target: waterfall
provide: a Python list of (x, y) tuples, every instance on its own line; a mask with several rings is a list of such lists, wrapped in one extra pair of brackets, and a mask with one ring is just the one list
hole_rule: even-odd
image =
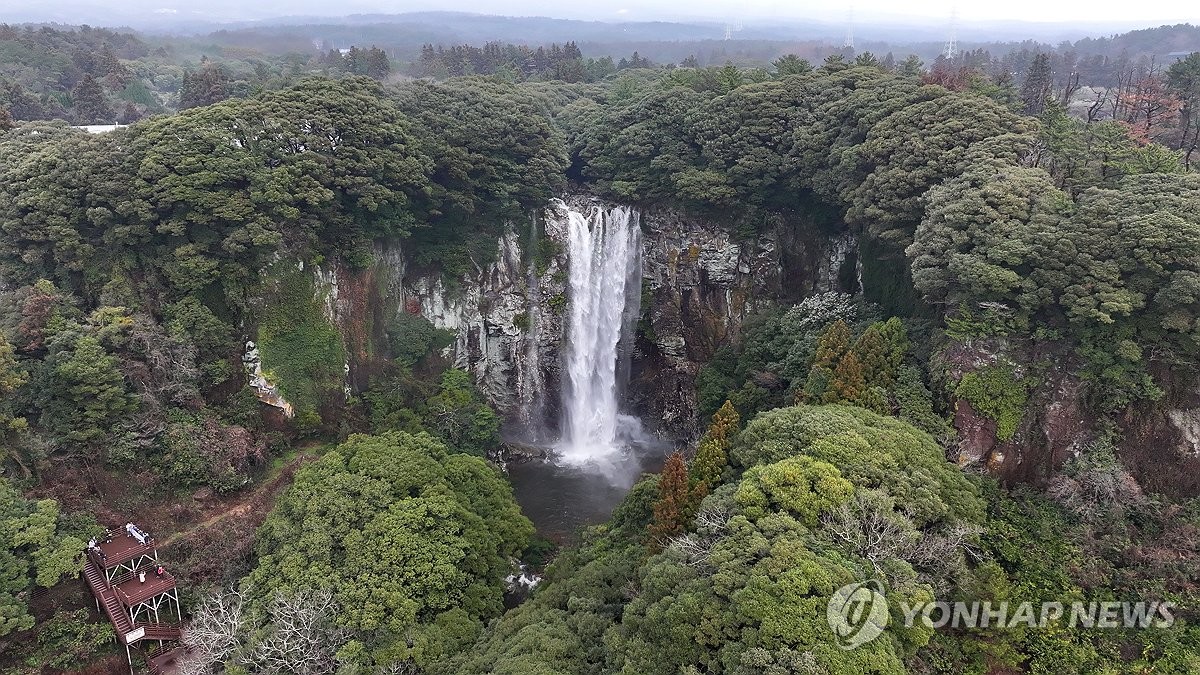
[(607, 458), (620, 449), (618, 438), (623, 420), (618, 402), (623, 386), (622, 352), (627, 353), (632, 343), (633, 328), (640, 313), (641, 276), (641, 247), (639, 217), (631, 208), (593, 206), (587, 215), (574, 210), (568, 212), (569, 306), (564, 375), (562, 380), (563, 424), (559, 450), (567, 463), (583, 464)]

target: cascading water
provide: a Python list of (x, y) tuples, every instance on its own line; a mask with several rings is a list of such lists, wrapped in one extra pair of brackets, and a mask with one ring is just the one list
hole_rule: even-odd
[(638, 214), (629, 207), (594, 207), (586, 214), (570, 209), (567, 224), (569, 269), (569, 319), (562, 386), (563, 422), (559, 452), (565, 462), (578, 465), (606, 461), (620, 449), (621, 427), (626, 418), (620, 414), (619, 397), (624, 384), (621, 380), (622, 350), (628, 350), (632, 341), (632, 328), (640, 312), (641, 274), (641, 240)]
[[(523, 511), (544, 535), (570, 539), (582, 526), (603, 522), (641, 474), (659, 468), (671, 445), (645, 432), (637, 418), (619, 413), (629, 379), (634, 330), (641, 311), (642, 271), (642, 248), (639, 213), (627, 207), (588, 206), (578, 210), (557, 199), (546, 212), (546, 236), (565, 244), (567, 281), (565, 289), (568, 311), (562, 316), (547, 311), (545, 290), (558, 290), (558, 269), (547, 276), (548, 269), (530, 269), (530, 332), (523, 382), (534, 387), (525, 397), (529, 430), (524, 435), (535, 444), (541, 417), (541, 366), (562, 365), (554, 374), (559, 384), (559, 397), (545, 396), (546, 405), (559, 404), (559, 439), (554, 445), (550, 461), (513, 462), (508, 465), (509, 479)], [(555, 339), (561, 361), (548, 364), (537, 353), (538, 337)], [(530, 239), (536, 248), (536, 231)]]

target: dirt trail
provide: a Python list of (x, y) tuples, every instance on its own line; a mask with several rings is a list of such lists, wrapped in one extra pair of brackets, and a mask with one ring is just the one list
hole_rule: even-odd
[(215, 504), (220, 506), (220, 510), (207, 518), (168, 536), (160, 542), (161, 546), (166, 547), (210, 530), (225, 521), (238, 520), (256, 516), (265, 516), (265, 508), (272, 504), (277, 493), (290, 484), (295, 471), (305, 463), (316, 459), (317, 455), (309, 451), (301, 451), (297, 455), (277, 469), (273, 471), (271, 475), (248, 491), (236, 495), (232, 501), (221, 500)]

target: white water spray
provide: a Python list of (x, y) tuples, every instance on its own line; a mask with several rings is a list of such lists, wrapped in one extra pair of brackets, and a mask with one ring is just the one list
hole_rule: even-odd
[(630, 348), (634, 325), (640, 312), (641, 274), (641, 240), (638, 214), (629, 207), (607, 207), (593, 206), (587, 215), (574, 210), (568, 212), (569, 296), (569, 318), (563, 386), (563, 429), (559, 450), (564, 461), (575, 465), (606, 461), (621, 449), (620, 428), (628, 418), (619, 414), (618, 398), (624, 383), (620, 381), (622, 353)]

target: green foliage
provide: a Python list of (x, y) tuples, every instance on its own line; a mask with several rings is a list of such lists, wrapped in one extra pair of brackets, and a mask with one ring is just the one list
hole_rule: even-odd
[(392, 430), (406, 431), (413, 433), (426, 430), (423, 419), (418, 413), (424, 401), (435, 393), (436, 389), (430, 383), (415, 377), (409, 369), (400, 368), (388, 372), (376, 379), (371, 388), (363, 396), (367, 402), (371, 429), (376, 433)]
[(474, 386), (469, 373), (455, 369), (448, 369), (442, 375), (437, 393), (427, 400), (424, 407), (424, 414), (429, 429), (443, 438), (450, 447), (458, 451), (478, 456), (488, 456), (499, 444), (500, 419), (481, 397)]
[(1041, 323), (1066, 326), (1061, 335), (1072, 340), (1089, 363), (1089, 376), (1103, 384), (1096, 389), (1113, 398), (1102, 408), (1117, 409), (1138, 398), (1154, 398), (1156, 389), (1145, 374), (1141, 353), (1151, 349), (1163, 362), (1174, 362), (1197, 348), (1191, 332), (1198, 316), (1191, 263), (1199, 250), (1200, 222), (1193, 217), (1198, 184), (1194, 176), (1150, 174), (1124, 178), (1120, 190), (1094, 187), (1084, 190), (1073, 203), (1053, 186), (1048, 175), (1038, 169), (983, 165), (930, 191), (928, 212), (909, 251), (915, 284), (928, 298), (966, 307), (981, 306), (1004, 320), (1003, 325), (985, 318), (982, 326), (963, 324), (970, 312), (950, 323), (951, 333), (962, 336), (1026, 329), (1035, 316)]
[[(804, 400), (816, 403), (831, 403), (855, 398), (864, 385), (861, 368), (856, 358), (848, 364), (849, 368), (842, 367), (842, 363), (850, 350), (851, 332), (846, 322), (839, 319), (828, 326), (818, 339), (812, 367), (804, 387)], [(834, 371), (839, 368), (843, 371), (839, 374)]]
[(195, 298), (187, 297), (164, 308), (164, 323), (171, 333), (188, 340), (203, 354), (215, 356), (229, 350), (233, 331), (232, 327), (217, 317), (212, 310)]
[(815, 526), (819, 514), (847, 501), (853, 492), (853, 486), (843, 478), (835, 466), (803, 455), (766, 465), (755, 466), (744, 473), (734, 498), (736, 503), (748, 518), (756, 520), (773, 511), (784, 511), (806, 526)]
[[(412, 120), (423, 150), (434, 160), (430, 173), (433, 182), (420, 204), (439, 225), (414, 232), (420, 263), (448, 263), (430, 255), (436, 251), (461, 256), (464, 238), (472, 236), (489, 218), (502, 225), (502, 219), (522, 217), (521, 209), (541, 207), (561, 184), (566, 158), (562, 136), (533, 96), (516, 86), (482, 78), (470, 78), (446, 86), (415, 80), (392, 93), (400, 112)], [(488, 230), (493, 248), (499, 228)]]
[(41, 424), (59, 435), (68, 446), (90, 453), (112, 457), (111, 444), (119, 438), (124, 417), (137, 408), (137, 401), (128, 391), (122, 374), (117, 367), (117, 359), (108, 353), (94, 335), (77, 336), (69, 331), (55, 337), (50, 341), (50, 352), (44, 366), (49, 390), (40, 393), (48, 399), (41, 416)]
[(996, 438), (1001, 441), (1012, 440), (1025, 413), (1031, 384), (1028, 378), (1017, 378), (1011, 366), (995, 365), (965, 373), (954, 389), (955, 396), (968, 402), (975, 411), (993, 420), (996, 424)]
[(340, 608), (338, 623), (356, 630), (367, 649), (364, 666), (373, 661), (381, 666), (411, 658), (419, 667), (432, 667), (444, 657), (422, 640), (406, 644), (405, 635), (425, 634), (448, 619), (442, 614), (454, 609), (469, 628), (502, 611), (502, 580), (532, 534), (532, 526), (521, 514), (504, 479), (481, 459), (449, 453), (443, 444), (427, 435), (393, 432), (377, 436), (357, 435), (298, 472), (292, 486), (275, 507), (257, 534), (258, 565), (244, 582), (257, 599), (268, 600), (274, 593), (331, 587)]
[(112, 625), (106, 621), (92, 622), (85, 608), (72, 611), (60, 612), (39, 627), (37, 633), (38, 648), (30, 658), (36, 666), (47, 666), (63, 670), (79, 669), (102, 652), (116, 638)]
[(865, 224), (873, 235), (902, 249), (913, 241), (913, 232), (922, 217), (922, 198), (925, 192), (945, 179), (956, 175), (984, 157), (1016, 155), (1011, 148), (1019, 148), (1025, 140), (1021, 135), (1033, 131), (1034, 125), (989, 100), (929, 90), (929, 99), (900, 109), (872, 127), (860, 149), (861, 160), (873, 168), (862, 183), (850, 193), (848, 220)]
[(35, 582), (38, 586), (47, 587), (55, 585), (62, 578), (76, 575), (82, 568), (82, 554), (86, 533), (68, 533), (61, 530), (59, 523), (59, 505), (53, 500), (31, 501), (24, 499), (7, 479), (0, 478), (0, 636), (32, 627), (35, 619), (28, 613), (27, 597)]
[(740, 417), (731, 401), (727, 400), (712, 417), (712, 423), (701, 439), (690, 467), (690, 478), (693, 484), (703, 484), (705, 495), (719, 484), (728, 465), (727, 453), (733, 439), (740, 430)]
[(275, 290), (268, 296), (261, 311), (257, 336), (264, 372), (269, 380), (277, 385), (285, 398), (294, 405), (298, 415), (313, 413), (337, 389), (344, 374), (345, 351), (338, 329), (330, 323), (323, 311), (323, 299), (317, 298), (311, 276), (304, 271), (280, 262), (271, 269)]
[(920, 526), (939, 520), (981, 522), (983, 505), (977, 490), (956, 467), (945, 460), (941, 447), (928, 435), (897, 419), (881, 416), (859, 407), (833, 406), (798, 406), (761, 413), (743, 429), (730, 453), (732, 463), (745, 469), (802, 455), (833, 465), (856, 487), (880, 488), (902, 503), (910, 518)]
[(372, 427), (376, 432), (399, 430), (411, 432), (427, 431), (440, 437), (451, 450), (479, 456), (486, 456), (495, 451), (499, 444), (500, 418), (487, 404), (476, 389), (467, 372), (450, 368), (441, 373), (436, 386), (422, 378), (415, 377), (410, 370), (401, 368), (380, 379), (366, 395)]
[(813, 363), (819, 337), (828, 325), (839, 320), (857, 326), (871, 315), (846, 294), (825, 293), (811, 296), (791, 308), (767, 312), (749, 319), (743, 330), (745, 338), (737, 348), (722, 348), (701, 370), (697, 379), (697, 394), (699, 413), (706, 416), (714, 414), (727, 398), (744, 418), (759, 411), (792, 403), (798, 390), (805, 385)]
[(899, 418), (926, 432), (941, 442), (946, 442), (954, 435), (954, 429), (946, 419), (934, 411), (932, 400), (932, 394), (922, 379), (919, 370), (912, 366), (902, 366), (897, 373), (896, 384), (892, 391), (895, 399)]
[[(825, 608), (834, 589), (883, 571), (892, 604), (930, 601), (933, 592), (921, 579), (944, 578), (946, 568), (933, 569), (915, 553), (947, 527), (979, 525), (984, 519), (984, 504), (977, 489), (944, 458), (934, 441), (906, 424), (857, 408), (826, 406), (781, 409), (757, 416), (736, 438), (733, 455), (747, 470), (734, 483), (718, 487), (702, 502), (694, 522), (660, 553), (642, 561), (624, 523), (631, 510), (645, 529), (647, 503), (678, 489), (639, 482), (607, 527), (591, 531), (579, 549), (562, 551), (532, 599), (491, 626), (472, 655), (456, 662), (456, 672), (620, 672), (670, 675), (691, 672), (759, 673), (764, 672), (906, 672), (903, 662), (930, 639), (931, 629), (891, 625), (881, 638), (848, 652), (837, 646), (825, 620)], [(896, 525), (883, 540), (876, 529), (864, 545), (847, 545), (855, 527), (885, 521)], [(659, 480), (680, 487), (678, 461), (673, 461)], [(954, 550), (952, 564), (965, 567), (961, 552)]]
[(210, 416), (175, 409), (167, 412), (167, 428), (160, 438), (163, 453), (161, 459), (163, 475), (169, 480), (180, 485), (209, 485), (220, 493), (228, 492), (243, 485), (249, 480), (246, 472), (255, 463), (265, 459), (265, 447), (263, 441), (241, 426), (226, 426)]
[(549, 237), (542, 237), (538, 239), (534, 254), (534, 263), (536, 273), (540, 276), (545, 275), (552, 261), (559, 257), (563, 254), (562, 244), (556, 240)]
[(387, 333), (392, 356), (396, 362), (406, 367), (411, 367), (427, 354), (441, 350), (452, 342), (454, 335), (452, 331), (435, 328), (431, 322), (422, 316), (401, 311), (394, 316), (387, 328)]

